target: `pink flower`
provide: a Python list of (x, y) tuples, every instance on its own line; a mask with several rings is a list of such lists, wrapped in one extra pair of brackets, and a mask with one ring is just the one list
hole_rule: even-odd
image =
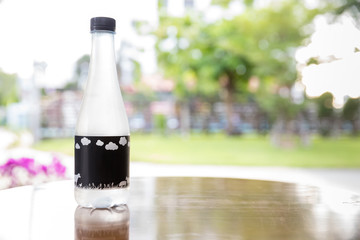
[(32, 183), (30, 180), (38, 175), (43, 174), (49, 177), (52, 175), (54, 175), (59, 178), (65, 178), (66, 168), (61, 162), (58, 158), (54, 157), (51, 164), (47, 165), (40, 164), (36, 163), (34, 159), (30, 158), (24, 158), (17, 159), (10, 159), (4, 164), (0, 166), (0, 175), (11, 178), (11, 183), (10, 187), (14, 187), (22, 184), (16, 173), (13, 169), (20, 168), (25, 169), (29, 176), (28, 182)]
[(52, 162), (53, 163), (48, 166), (48, 168), (49, 168), (58, 176), (64, 177), (66, 172), (66, 167), (60, 162), (58, 158), (54, 157)]

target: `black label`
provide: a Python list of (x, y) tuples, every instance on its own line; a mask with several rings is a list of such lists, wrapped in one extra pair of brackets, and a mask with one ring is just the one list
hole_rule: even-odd
[(123, 188), (129, 186), (129, 162), (130, 136), (108, 136), (104, 137), (84, 136), (75, 136), (75, 174), (74, 178), (75, 182), (75, 186), (82, 188), (96, 189), (113, 188)]

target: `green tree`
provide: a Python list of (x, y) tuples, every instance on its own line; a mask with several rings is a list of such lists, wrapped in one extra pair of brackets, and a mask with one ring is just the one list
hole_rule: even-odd
[(352, 126), (352, 133), (353, 135), (357, 135), (359, 133), (359, 129), (360, 111), (360, 98), (349, 98), (345, 104), (343, 108), (342, 115), (343, 119), (346, 120), (350, 122)]
[(330, 136), (335, 122), (335, 112), (333, 106), (333, 102), (334, 98), (332, 94), (329, 92), (327, 92), (315, 99), (315, 101), (317, 105), (317, 110), (319, 122), (320, 126), (319, 125), (320, 134), (323, 136)]
[(333, 2), (329, 2), (331, 8), (335, 9), (332, 12), (337, 16), (339, 16), (345, 13), (349, 13), (354, 19), (356, 21), (359, 23), (360, 11), (360, 4), (359, 0), (337, 0)]
[[(235, 129), (232, 123), (233, 107), (237, 93), (246, 89), (245, 87), (250, 75), (252, 66), (245, 53), (245, 46), (239, 41), (238, 49), (233, 49), (229, 46), (228, 39), (236, 40), (234, 38), (241, 40), (241, 36), (236, 36), (236, 32), (237, 27), (225, 20), (223, 20), (215, 24), (206, 23), (199, 14), (192, 14), (182, 18), (162, 17), (160, 26), (157, 32), (158, 40), (157, 47), (159, 64), (164, 71), (165, 75), (174, 79), (176, 83), (175, 93), (183, 104), (181, 105), (187, 105), (190, 99), (200, 95), (210, 98), (219, 92), (226, 104), (227, 133), (231, 134), (235, 133)], [(171, 49), (166, 45), (172, 45)]]
[[(247, 7), (243, 13), (230, 19), (222, 19), (213, 23), (206, 22), (200, 13), (192, 13), (182, 18), (164, 16), (160, 18), (160, 26), (156, 34), (158, 38), (157, 46), (159, 63), (166, 75), (176, 79), (177, 84), (182, 91), (189, 95), (191, 91), (187, 82), (194, 82), (194, 89), (193, 93), (197, 94), (208, 86), (217, 86), (217, 91), (226, 103), (227, 133), (232, 134), (235, 130), (232, 123), (233, 105), (239, 98), (247, 96), (247, 83), (252, 76), (256, 76), (260, 80), (260, 85), (255, 94), (258, 100), (258, 104), (275, 118), (287, 122), (293, 118), (301, 107), (293, 101), (291, 94), (291, 88), (298, 78), (294, 56), (296, 48), (301, 45), (304, 39), (309, 36), (301, 29), (311, 22), (318, 10), (308, 10), (301, 1), (288, 0), (282, 2), (275, 7), (269, 6), (265, 8), (255, 8), (251, 6), (252, 1), (248, 1)], [(227, 6), (224, 1), (220, 1), (221, 6)]]
[(6, 106), (10, 104), (11, 103), (16, 102), (19, 100), (19, 96), (17, 84), (16, 78), (17, 80), (16, 74), (8, 74), (0, 70), (0, 106)]
[(181, 127), (184, 133), (188, 132), (190, 127), (190, 102), (199, 95), (210, 97), (214, 95), (217, 91), (215, 84), (202, 76), (208, 73), (206, 67), (212, 67), (204, 65), (200, 66), (198, 62), (202, 60), (203, 52), (198, 47), (202, 47), (201, 43), (195, 39), (199, 38), (199, 33), (203, 31), (206, 26), (202, 21), (199, 15), (189, 15), (183, 18), (178, 18), (161, 15), (160, 19), (160, 24), (155, 33), (157, 37), (156, 47), (158, 55), (158, 63), (165, 77), (172, 79), (175, 83), (175, 88), (174, 93), (179, 107)]
[(309, 27), (313, 19), (320, 11), (316, 9), (312, 10), (307, 9), (302, 1), (290, 1), (283, 1), (278, 5), (260, 9), (251, 9), (248, 13), (248, 23), (245, 25), (250, 25), (253, 32), (249, 35), (254, 39), (254, 44), (250, 50), (251, 52), (252, 60), (256, 65), (253, 72), (260, 82), (259, 87), (255, 93), (255, 96), (259, 105), (268, 115), (273, 123), (272, 128), (272, 139), (275, 144), (281, 146), (290, 142), (294, 142), (293, 135), (297, 133), (294, 121), (299, 115), (305, 107), (305, 102), (301, 99), (299, 100), (293, 93), (295, 84), (300, 78), (296, 67), (295, 54), (297, 48), (303, 44), (305, 39), (309, 38), (310, 32), (302, 30), (306, 27)]

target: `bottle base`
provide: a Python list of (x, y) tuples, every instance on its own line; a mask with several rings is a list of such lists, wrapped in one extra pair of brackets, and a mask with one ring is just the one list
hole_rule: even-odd
[(75, 187), (74, 193), (75, 195), (75, 199), (78, 204), (83, 207), (90, 208), (108, 208), (121, 205), (127, 204), (129, 193), (129, 187), (125, 188), (102, 189), (87, 189)]

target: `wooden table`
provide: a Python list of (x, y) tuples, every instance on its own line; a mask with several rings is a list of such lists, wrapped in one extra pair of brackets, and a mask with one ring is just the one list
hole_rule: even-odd
[(77, 207), (73, 197), (73, 181), (64, 181), (32, 186), (21, 187), (0, 191), (0, 240), (32, 239), (36, 240), (49, 239), (121, 239), (142, 240), (185, 239), (228, 240), (232, 239), (251, 240), (285, 239), (290, 240), (334, 239), (355, 240), (360, 239), (360, 197), (345, 191), (278, 182), (223, 178), (172, 177), (174, 178), (136, 178), (131, 180), (131, 196), (128, 207), (103, 210), (94, 210)]

